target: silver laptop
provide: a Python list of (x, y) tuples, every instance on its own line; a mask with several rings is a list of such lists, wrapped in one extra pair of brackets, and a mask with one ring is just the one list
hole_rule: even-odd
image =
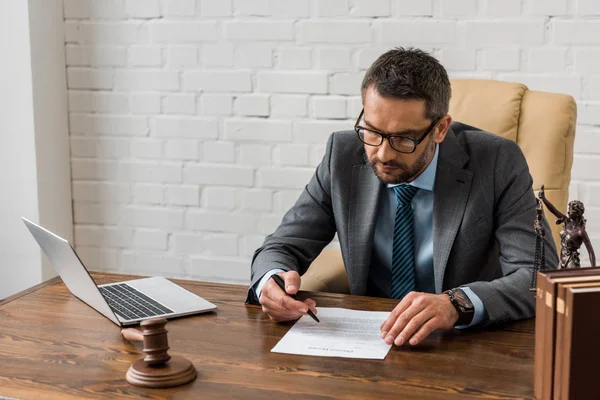
[(72, 294), (87, 304), (119, 326), (133, 325), (143, 320), (153, 318), (170, 318), (211, 311), (217, 309), (215, 305), (162, 277), (147, 278), (102, 285), (96, 285), (92, 278), (71, 245), (68, 241), (32, 222), (22, 217), (23, 221), (50, 261)]

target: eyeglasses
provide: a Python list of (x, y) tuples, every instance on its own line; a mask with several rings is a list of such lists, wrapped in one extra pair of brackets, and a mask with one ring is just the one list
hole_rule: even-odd
[(409, 154), (414, 152), (416, 148), (432, 131), (441, 118), (434, 120), (424, 133), (417, 138), (397, 135), (392, 135), (386, 134), (360, 126), (359, 124), (364, 114), (364, 108), (360, 114), (355, 124), (354, 129), (357, 134), (359, 139), (366, 145), (377, 147), (381, 145), (384, 139), (387, 139), (394, 150), (401, 153), (405, 153)]

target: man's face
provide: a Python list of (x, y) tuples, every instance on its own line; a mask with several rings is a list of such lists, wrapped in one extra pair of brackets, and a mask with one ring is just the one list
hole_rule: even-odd
[[(447, 114), (436, 125), (431, 132), (416, 148), (414, 152), (409, 154), (398, 152), (391, 147), (389, 142), (386, 138), (379, 147), (364, 145), (369, 162), (376, 176), (383, 182), (387, 184), (394, 184), (412, 181), (422, 173), (430, 163), (434, 153), (436, 143), (442, 142), (452, 119)], [(431, 125), (433, 121), (425, 117), (425, 102), (421, 100), (405, 100), (383, 97), (372, 86), (365, 91), (364, 106), (364, 115), (358, 125), (386, 134), (407, 136), (409, 137), (418, 138), (424, 134)]]

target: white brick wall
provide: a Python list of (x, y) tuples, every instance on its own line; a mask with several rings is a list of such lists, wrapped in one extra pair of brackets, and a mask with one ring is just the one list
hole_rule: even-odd
[(322, 157), (329, 132), (350, 128), (361, 108), (359, 86), (366, 69), (382, 52), (397, 45), (413, 45), (435, 54), (454, 77), (480, 77), (523, 82), (533, 89), (569, 93), (578, 101), (578, 126), (570, 196), (587, 202), (589, 231), (598, 250), (600, 246), (600, 181), (594, 173), (600, 166), (600, 1), (593, 0), (127, 0), (64, 0), (65, 33), (76, 244), (88, 266), (96, 269), (246, 283), (252, 254), (296, 199)]

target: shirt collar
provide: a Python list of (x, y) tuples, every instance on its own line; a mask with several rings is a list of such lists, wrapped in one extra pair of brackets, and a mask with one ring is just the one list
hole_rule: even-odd
[[(408, 184), (417, 187), (424, 190), (433, 191), (434, 186), (437, 167), (439, 150), (439, 146), (440, 145), (436, 144), (435, 152), (431, 162), (423, 172), (413, 181)], [(392, 188), (396, 186), (403, 185), (401, 184), (388, 184), (386, 188)]]

